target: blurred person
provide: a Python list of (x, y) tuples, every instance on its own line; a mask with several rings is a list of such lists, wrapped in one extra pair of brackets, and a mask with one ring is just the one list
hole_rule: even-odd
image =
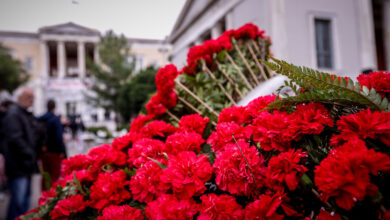
[[(62, 159), (66, 158), (66, 148), (63, 139), (63, 126), (61, 122), (60, 117), (55, 114), (56, 105), (54, 100), (48, 100), (47, 105), (47, 112), (37, 119), (45, 125), (46, 137), (45, 143), (42, 149), (42, 153), (40, 157), (42, 164), (43, 171), (47, 172), (50, 175), (52, 183), (53, 182), (57, 181), (60, 175), (61, 169)], [(45, 180), (43, 177), (42, 182), (42, 187), (45, 188)]]
[[(4, 192), (6, 189), (6, 182), (5, 163), (4, 154), (3, 150), (5, 146), (5, 137), (1, 129), (0, 130), (0, 192)], [(5, 100), (3, 100), (0, 105), (0, 127), (2, 122), (6, 114), (8, 108), (12, 103), (12, 101), (7, 99)], [(2, 194), (0, 197), (0, 201), (3, 197), (3, 196)]]
[(4, 150), (6, 174), (8, 179), (8, 186), (10, 193), (10, 200), (8, 208), (7, 219), (14, 219), (18, 216), (24, 213), (29, 209), (31, 187), (31, 177), (33, 173), (37, 171), (37, 149), (38, 137), (35, 126), (36, 125), (36, 121), (33, 115), (27, 110), (33, 105), (34, 97), (33, 91), (30, 88), (24, 87), (17, 90), (15, 94), (17, 101), (17, 103), (10, 105), (4, 118), (1, 126), (5, 139), (5, 145)]

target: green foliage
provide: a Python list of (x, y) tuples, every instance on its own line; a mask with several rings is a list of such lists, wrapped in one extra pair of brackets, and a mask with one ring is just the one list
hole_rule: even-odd
[(156, 86), (154, 82), (155, 81), (155, 77), (157, 70), (151, 66), (146, 69), (141, 71), (137, 74), (128, 82), (123, 85), (120, 90), (117, 100), (118, 108), (119, 112), (122, 116), (126, 122), (129, 121), (132, 116), (138, 114), (147, 100), (151, 97), (149, 96), (156, 91)]
[(9, 50), (0, 44), (0, 91), (5, 90), (6, 90), (11, 93), (22, 84), (26, 82), (28, 82), (27, 81), (29, 77), (22, 67), (20, 61), (16, 60), (15, 61), (9, 53)]
[[(353, 106), (363, 108), (367, 107), (376, 110), (390, 111), (390, 105), (387, 98), (382, 98), (373, 88), (370, 90), (366, 87), (352, 81), (351, 79), (337, 76), (311, 69), (307, 67), (299, 67), (277, 59), (273, 58), (274, 63), (265, 61), (263, 61), (267, 66), (273, 70), (290, 78), (292, 82), (306, 91), (297, 93), (297, 95), (278, 100), (272, 103), (268, 106), (268, 109), (277, 109), (284, 108), (301, 103), (314, 102), (319, 102), (345, 106)], [(296, 86), (290, 82), (288, 85), (298, 92)]]
[(107, 110), (111, 110), (118, 113), (118, 98), (121, 88), (130, 81), (134, 67), (133, 62), (129, 62), (130, 52), (129, 54), (130, 49), (126, 39), (123, 35), (117, 36), (113, 31), (108, 31), (101, 39), (98, 45), (99, 51), (100, 63), (97, 63), (87, 60), (87, 67), (93, 78), (92, 90), (94, 94), (92, 95), (87, 95), (87, 99), (90, 104), (101, 107)]

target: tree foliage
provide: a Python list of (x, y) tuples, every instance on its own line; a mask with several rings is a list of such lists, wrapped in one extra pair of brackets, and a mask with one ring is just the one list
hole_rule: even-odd
[(123, 35), (119, 36), (112, 31), (108, 31), (101, 39), (98, 45), (100, 61), (101, 62), (97, 63), (88, 60), (87, 67), (92, 76), (93, 82), (91, 89), (93, 93), (92, 95), (87, 95), (89, 103), (95, 106), (104, 108), (104, 109), (113, 111), (117, 113), (119, 112), (118, 98), (121, 88), (130, 81), (134, 68), (133, 62), (129, 60), (130, 54), (130, 49), (127, 40)]
[(0, 91), (5, 90), (6, 90), (11, 93), (13, 91), (22, 84), (26, 82), (29, 78), (27, 74), (24, 70), (20, 62), (20, 61), (13, 59), (11, 55), (9, 53), (9, 49), (8, 49), (0, 44), (0, 79), (1, 77), (0, 84)]
[(125, 121), (127, 121), (134, 115), (138, 114), (146, 102), (149, 98), (150, 94), (154, 93), (156, 90), (156, 86), (154, 82), (155, 77), (157, 70), (152, 67), (148, 67), (148, 68), (140, 72), (132, 78), (130, 82), (125, 83), (125, 84), (120, 90), (117, 102), (120, 114), (121, 114)]

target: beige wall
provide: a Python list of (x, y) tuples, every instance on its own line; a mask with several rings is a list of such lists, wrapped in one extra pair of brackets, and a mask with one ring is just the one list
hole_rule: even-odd
[[(144, 67), (146, 67), (150, 65), (153, 65), (153, 62), (156, 62), (159, 67), (163, 66), (167, 64), (168, 62), (168, 57), (170, 52), (170, 48), (164, 45), (152, 45), (142, 44), (136, 43), (138, 44), (132, 44), (131, 47), (130, 53), (137, 56), (143, 56), (144, 61), (143, 63)], [(162, 52), (161, 49), (164, 49), (165, 52)]]
[(31, 75), (31, 80), (40, 75), (41, 73), (40, 46), (38, 41), (25, 41), (11, 40), (1, 39), (0, 37), (0, 43), (1, 43), (6, 47), (10, 49), (11, 49), (11, 54), (23, 64), (21, 65), (23, 65), (26, 58), (28, 57), (32, 57), (33, 61)]

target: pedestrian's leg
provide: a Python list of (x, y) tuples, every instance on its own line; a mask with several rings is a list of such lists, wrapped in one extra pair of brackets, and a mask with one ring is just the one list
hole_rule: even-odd
[(30, 186), (30, 178), (28, 177), (18, 177), (9, 180), (10, 200), (9, 206), (8, 207), (7, 220), (12, 220), (28, 211), (29, 201), (29, 196)]

